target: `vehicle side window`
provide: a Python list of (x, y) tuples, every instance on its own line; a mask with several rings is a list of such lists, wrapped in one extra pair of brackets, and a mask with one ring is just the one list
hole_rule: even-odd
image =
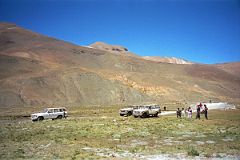
[(60, 112), (63, 112), (63, 109), (60, 109)]
[(58, 112), (58, 109), (54, 109), (54, 113)]
[(53, 109), (49, 109), (48, 112), (49, 113), (53, 113)]

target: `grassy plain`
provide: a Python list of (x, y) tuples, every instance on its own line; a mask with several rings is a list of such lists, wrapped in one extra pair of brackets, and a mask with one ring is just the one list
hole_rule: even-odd
[(174, 156), (183, 156), (191, 159), (195, 156), (199, 156), (203, 158), (216, 157), (220, 158), (223, 157), (232, 156), (236, 158), (240, 158), (240, 109), (223, 111), (221, 110), (213, 110), (209, 111), (209, 120), (202, 119), (198, 121), (194, 119), (190, 120), (186, 118), (178, 119), (174, 115), (168, 116), (161, 116), (157, 118), (145, 118), (145, 119), (130, 117), (120, 117), (118, 114), (119, 107), (89, 107), (73, 108), (69, 109), (69, 118), (60, 120), (48, 120), (33, 123), (29, 118), (20, 118), (16, 115), (12, 116), (4, 116), (0, 117), (0, 159), (145, 159), (155, 155), (166, 155), (171, 154)]

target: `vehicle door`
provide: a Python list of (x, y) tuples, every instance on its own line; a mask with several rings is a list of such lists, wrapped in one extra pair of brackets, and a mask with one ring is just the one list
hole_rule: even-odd
[(148, 112), (150, 116), (152, 113), (152, 107), (150, 106), (148, 106)]
[(151, 106), (147, 107), (149, 108), (149, 114), (151, 114), (149, 115), (154, 114), (154, 110), (153, 106)]
[(61, 114), (59, 109), (54, 109), (54, 111), (53, 118), (57, 118), (59, 114), (60, 115)]
[(48, 113), (47, 116), (48, 119), (50, 119), (54, 118), (54, 110), (53, 109), (49, 109), (47, 113)]
[(155, 111), (159, 113), (161, 113), (161, 110), (159, 105), (156, 105), (155, 107)]

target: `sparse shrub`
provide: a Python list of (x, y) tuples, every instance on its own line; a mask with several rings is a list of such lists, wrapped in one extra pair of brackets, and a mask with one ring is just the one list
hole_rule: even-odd
[(20, 158), (24, 158), (24, 154), (25, 154), (24, 150), (22, 148), (18, 148), (14, 153), (14, 157)]
[(211, 154), (209, 153), (207, 153), (206, 155), (205, 153), (205, 157), (210, 158), (211, 158)]
[(75, 150), (75, 152), (73, 156), (70, 158), (73, 160), (77, 159), (77, 157), (81, 152), (79, 150)]
[(230, 144), (232, 145), (227, 145), (229, 149), (233, 149), (240, 150), (240, 146), (234, 145)]
[(189, 148), (188, 149), (188, 155), (191, 156), (199, 156), (199, 153), (195, 148), (191, 147)]

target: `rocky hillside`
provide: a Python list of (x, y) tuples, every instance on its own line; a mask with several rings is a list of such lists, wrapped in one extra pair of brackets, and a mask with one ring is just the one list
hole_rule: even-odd
[(66, 105), (70, 106), (93, 105), (137, 104), (140, 103), (154, 102), (162, 104), (170, 102), (183, 103), (199, 101), (208, 101), (209, 99), (223, 101), (228, 101), (236, 103), (240, 103), (240, 88), (239, 63), (220, 64), (216, 65), (186, 64), (180, 65), (176, 64), (162, 63), (150, 60), (146, 60), (128, 51), (125, 47), (109, 45), (99, 42), (87, 47), (80, 46), (38, 34), (28, 30), (24, 29), (13, 24), (1, 23), (0, 26), (0, 107), (14, 107), (35, 106), (50, 105), (48, 106)]
[(101, 42), (96, 42), (92, 44), (91, 43), (90, 47), (101, 50), (108, 51), (112, 53), (123, 53), (123, 54), (129, 51), (128, 50), (128, 49), (121, 46), (115, 45), (111, 45)]
[(88, 47), (100, 50), (109, 52), (115, 54), (119, 55), (124, 54), (122, 55), (129, 56), (138, 57), (137, 55), (133, 53), (128, 51), (128, 49), (122, 46), (117, 45), (113, 45), (107, 44), (103, 42), (96, 42), (94, 43), (89, 46)]

